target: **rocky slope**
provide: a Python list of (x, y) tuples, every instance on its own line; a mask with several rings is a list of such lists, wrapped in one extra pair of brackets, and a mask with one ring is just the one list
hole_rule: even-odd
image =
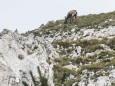
[(111, 13), (107, 13), (97, 14), (99, 15), (92, 14), (85, 16), (80, 16), (77, 18), (77, 22), (72, 24), (63, 24), (63, 20), (51, 21), (46, 24), (47, 25), (42, 25), (37, 29), (28, 32), (24, 34), (18, 34), (18, 32), (13, 32), (6, 29), (3, 30), (0, 34), (0, 86), (23, 86), (21, 82), (26, 81), (29, 85), (29, 86), (33, 85), (29, 72), (31, 70), (36, 78), (40, 76), (38, 74), (36, 68), (38, 65), (43, 75), (45, 75), (48, 80), (49, 86), (115, 86), (115, 12), (109, 12)]
[(32, 83), (31, 78), (29, 72), (31, 70), (33, 72), (34, 76), (38, 77), (37, 68), (35, 67), (39, 66), (41, 71), (48, 79), (50, 86), (53, 86), (53, 73), (52, 69), (53, 65), (51, 63), (50, 66), (47, 62), (47, 61), (49, 58), (53, 58), (58, 57), (58, 54), (54, 51), (56, 50), (52, 47), (51, 43), (46, 40), (45, 41), (43, 37), (34, 37), (34, 35), (30, 34), (27, 36), (23, 36), (19, 34), (16, 32), (13, 33), (13, 32), (6, 29), (4, 29), (0, 34), (0, 86), (22, 86), (22, 83), (20, 82), (24, 81), (28, 82), (30, 86), (31, 86)]

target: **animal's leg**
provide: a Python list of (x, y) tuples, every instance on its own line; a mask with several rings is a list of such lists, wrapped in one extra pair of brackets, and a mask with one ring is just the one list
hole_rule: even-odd
[(77, 17), (75, 16), (74, 15), (73, 21), (76, 22)]
[(71, 18), (69, 18), (70, 24), (71, 22)]
[(71, 23), (75, 22), (74, 21), (74, 18), (72, 16), (71, 18)]

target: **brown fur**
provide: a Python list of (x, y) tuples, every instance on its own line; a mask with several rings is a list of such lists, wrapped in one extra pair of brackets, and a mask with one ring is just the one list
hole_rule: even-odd
[(76, 10), (72, 10), (71, 11), (70, 10), (65, 18), (64, 24), (65, 23), (69, 22), (67, 21), (70, 20), (70, 23), (73, 23), (74, 19), (75, 21), (77, 17), (77, 11)]

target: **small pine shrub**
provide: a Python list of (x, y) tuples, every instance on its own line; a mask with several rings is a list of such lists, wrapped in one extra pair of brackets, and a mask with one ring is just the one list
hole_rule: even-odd
[[(41, 72), (39, 67), (37, 67), (40, 79), (40, 82), (35, 80), (34, 76), (33, 75), (32, 71), (30, 71), (30, 75), (32, 79), (34, 86), (48, 86), (48, 80), (44, 77), (46, 76), (42, 76)], [(25, 86), (30, 86), (24, 81), (22, 81), (22, 84)]]
[(22, 84), (25, 86), (30, 86), (24, 81), (22, 81)]

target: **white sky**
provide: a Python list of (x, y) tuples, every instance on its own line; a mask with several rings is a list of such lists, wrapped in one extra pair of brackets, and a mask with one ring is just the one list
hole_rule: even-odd
[(115, 0), (0, 0), (0, 32), (4, 29), (6, 28), (14, 31), (17, 28), (20, 33), (23, 32), (30, 31), (37, 28), (42, 24), (46, 24), (48, 21), (62, 19), (64, 18), (69, 10), (76, 9), (78, 12), (78, 16), (85, 15), (93, 13), (93, 14), (97, 13), (108, 12), (115, 11)]

